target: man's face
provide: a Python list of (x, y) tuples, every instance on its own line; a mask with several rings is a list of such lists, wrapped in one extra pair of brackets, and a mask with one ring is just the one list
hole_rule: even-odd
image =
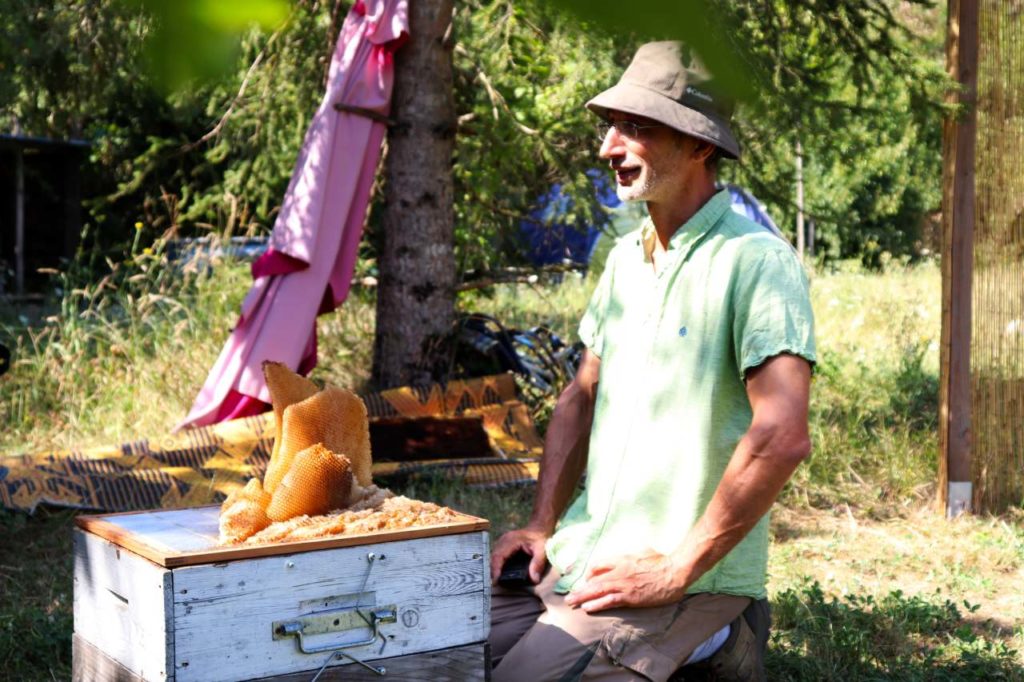
[(610, 123), (623, 125), (611, 128), (604, 137), (599, 154), (601, 158), (608, 159), (616, 175), (618, 197), (624, 201), (641, 201), (655, 202), (668, 200), (685, 183), (692, 166), (702, 162), (694, 156), (695, 147), (694, 140), (668, 127), (643, 117), (611, 110), (607, 118)]

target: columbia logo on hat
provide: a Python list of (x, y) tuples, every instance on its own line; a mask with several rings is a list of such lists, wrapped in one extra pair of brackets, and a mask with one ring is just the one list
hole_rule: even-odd
[(710, 103), (714, 102), (713, 98), (708, 94), (692, 86), (686, 86), (686, 93), (693, 96), (706, 101)]

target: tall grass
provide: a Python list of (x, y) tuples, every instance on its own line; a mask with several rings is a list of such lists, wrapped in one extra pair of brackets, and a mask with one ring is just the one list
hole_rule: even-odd
[(786, 497), (791, 503), (799, 499), (814, 505), (835, 504), (839, 498), (880, 509), (891, 509), (891, 502), (914, 506), (931, 493), (937, 467), (938, 345), (940, 330), (940, 273), (934, 264), (877, 275), (847, 271), (816, 273), (812, 281), (812, 299), (815, 312), (819, 358), (812, 392), (811, 419), (813, 455), (798, 471)]
[[(159, 244), (155, 250), (138, 251), (122, 262), (106, 262), (104, 276), (94, 283), (73, 272), (56, 278), (58, 293), (38, 324), (23, 324), (15, 315), (0, 313), (0, 339), (15, 350), (11, 372), (0, 378), (0, 418), (7, 426), (0, 435), (0, 452), (13, 453), (114, 443), (165, 434), (186, 412), (238, 316), (239, 304), (250, 284), (247, 263), (217, 262), (210, 269), (183, 268), (169, 261)], [(813, 457), (798, 472), (785, 497), (789, 502), (827, 507), (839, 498), (861, 505), (891, 508), (893, 500), (914, 503), (929, 494), (935, 471), (939, 314), (939, 273), (932, 265), (878, 275), (854, 271), (814, 272), (812, 286), (820, 360), (817, 367), (812, 400)], [(515, 284), (462, 294), (460, 309), (492, 314), (509, 327), (526, 328), (543, 323), (570, 342), (596, 279), (569, 274), (559, 283)], [(319, 319), (319, 365), (313, 376), (328, 383), (361, 389), (369, 379), (374, 323), (373, 290), (356, 289), (338, 311)], [(535, 404), (535, 416), (542, 427), (554, 401), (550, 399)]]
[(153, 249), (138, 250), (122, 262), (105, 261), (103, 277), (91, 282), (82, 270), (75, 269), (54, 278), (54, 298), (39, 311), (42, 318), (38, 324), (25, 324), (25, 319), (9, 313), (0, 317), (0, 338), (14, 350), (11, 372), (0, 379), (0, 419), (11, 426), (0, 435), (0, 450), (4, 453), (105, 443), (164, 433), (183, 412), (209, 368), (236, 315), (246, 282), (240, 267), (219, 268), (214, 275), (170, 263), (160, 245)]

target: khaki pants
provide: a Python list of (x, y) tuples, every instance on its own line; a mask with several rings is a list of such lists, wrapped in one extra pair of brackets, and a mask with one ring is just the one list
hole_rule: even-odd
[(524, 682), (592, 680), (611, 681), (640, 680), (665, 681), (673, 674), (699, 645), (742, 613), (750, 602), (750, 598), (721, 594), (690, 594), (680, 602), (660, 607), (611, 609), (591, 615), (565, 605), (563, 595), (555, 594), (553, 588), (559, 576), (556, 571), (550, 569), (540, 583), (534, 586), (514, 590), (495, 586), (492, 595), (491, 653), (496, 665), (492, 675), (495, 682)]

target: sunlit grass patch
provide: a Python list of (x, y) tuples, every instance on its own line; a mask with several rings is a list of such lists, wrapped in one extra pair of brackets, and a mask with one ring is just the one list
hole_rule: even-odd
[(1024, 678), (1015, 650), (1002, 641), (978, 635), (969, 619), (977, 607), (965, 601), (946, 598), (940, 593), (925, 596), (907, 594), (897, 588), (879, 597), (868, 594), (828, 595), (817, 581), (808, 581), (802, 586), (783, 590), (773, 599), (773, 617), (775, 628), (769, 653), (768, 666), (770, 679), (823, 680), (849, 681), (858, 680), (1019, 680)]

